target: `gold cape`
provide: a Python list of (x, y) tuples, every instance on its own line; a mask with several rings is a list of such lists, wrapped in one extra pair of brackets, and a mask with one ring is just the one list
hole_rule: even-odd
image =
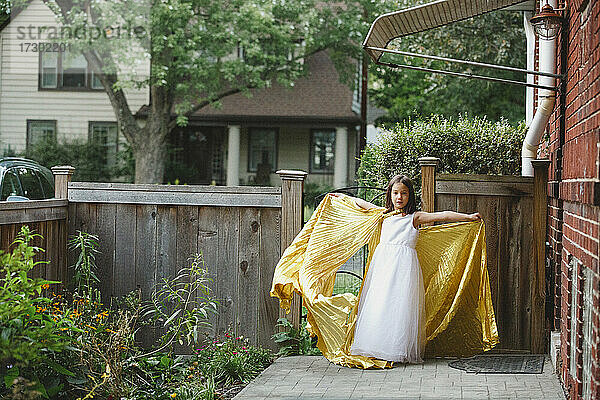
[[(382, 220), (395, 213), (384, 214), (384, 208), (364, 210), (347, 197), (326, 196), (303, 228), (283, 254), (274, 272), (271, 295), (280, 299), (280, 306), (289, 312), (293, 291), (300, 293), (307, 311), (307, 330), (318, 337), (317, 346), (328, 360), (341, 365), (363, 368), (392, 366), (388, 361), (350, 354), (359, 297), (349, 293), (332, 295), (336, 270), (364, 245), (368, 245), (367, 270), (380, 237)], [(420, 228), (416, 249), (424, 279), (426, 319), (426, 356), (467, 356), (489, 350), (498, 343), (498, 337), (486, 263), (485, 229), (483, 221), (456, 223)]]

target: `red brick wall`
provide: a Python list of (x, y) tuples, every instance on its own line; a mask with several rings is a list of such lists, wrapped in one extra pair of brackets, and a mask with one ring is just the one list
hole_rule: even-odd
[[(591, 398), (600, 398), (600, 361), (597, 344), (600, 331), (599, 283), (600, 279), (599, 254), (600, 186), (600, 2), (593, 0), (577, 0), (568, 2), (567, 40), (563, 43), (559, 40), (558, 71), (566, 72), (565, 93), (559, 97), (549, 124), (549, 155), (552, 162), (550, 168), (548, 238), (550, 249), (548, 256), (550, 263), (555, 266), (555, 315), (554, 328), (561, 330), (561, 377), (572, 399), (582, 397), (583, 383), (583, 287), (584, 272), (591, 271), (593, 305), (592, 318), (592, 337), (584, 339), (592, 342)], [(576, 316), (576, 341), (571, 341), (571, 314)], [(571, 345), (575, 345), (576, 369), (571, 371)], [(578, 299), (576, 310), (572, 310), (571, 299), (574, 290)], [(566, 52), (566, 65), (561, 65), (561, 51)], [(572, 279), (575, 273), (579, 279)], [(574, 287), (575, 280), (579, 284)]]

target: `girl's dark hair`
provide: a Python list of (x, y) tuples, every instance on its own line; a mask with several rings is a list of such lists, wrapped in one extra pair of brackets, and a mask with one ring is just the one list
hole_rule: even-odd
[(406, 214), (413, 214), (416, 210), (416, 200), (415, 196), (414, 185), (412, 181), (408, 176), (404, 175), (394, 175), (390, 180), (388, 184), (386, 193), (385, 202), (386, 212), (390, 212), (395, 210), (394, 205), (392, 201), (391, 194), (393, 185), (397, 183), (402, 183), (408, 188), (409, 192), (409, 198), (406, 206), (404, 207), (403, 212)]

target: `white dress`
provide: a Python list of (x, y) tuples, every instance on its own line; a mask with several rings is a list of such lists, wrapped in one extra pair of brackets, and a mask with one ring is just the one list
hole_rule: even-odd
[(413, 226), (413, 213), (402, 217), (399, 214), (383, 219), (380, 242), (376, 248), (367, 273), (360, 298), (353, 343), (351, 347), (351, 354), (367, 356), (389, 361), (415, 363), (422, 362), (421, 354), (424, 349), (425, 327), (424, 285), (422, 273), (415, 248), (419, 230)]

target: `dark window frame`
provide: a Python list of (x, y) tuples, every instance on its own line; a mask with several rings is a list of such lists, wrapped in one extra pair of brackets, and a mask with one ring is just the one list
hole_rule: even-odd
[(103, 121), (96, 120), (92, 121), (88, 121), (88, 143), (91, 141), (92, 137), (92, 129), (94, 124), (109, 124), (115, 126), (116, 130), (115, 147), (115, 155), (118, 153), (119, 149), (119, 127), (118, 122), (114, 121)]
[(256, 173), (257, 169), (251, 169), (251, 163), (252, 149), (251, 145), (252, 139), (252, 132), (259, 130), (270, 130), (274, 131), (275, 142), (274, 147), (274, 156), (275, 162), (270, 172), (273, 173), (277, 171), (278, 157), (278, 151), (279, 137), (280, 127), (263, 127), (256, 126), (247, 128), (248, 137), (247, 154), (248, 154), (247, 161), (247, 172)]
[(330, 171), (319, 169), (314, 169), (313, 166), (314, 147), (313, 144), (314, 132), (332, 131), (334, 139), (333, 146), (334, 162), (335, 164), (335, 148), (336, 132), (335, 128), (313, 128), (310, 130), (309, 145), (309, 173), (313, 174), (330, 175), (334, 175), (334, 168)]
[(57, 86), (54, 88), (48, 88), (42, 87), (43, 72), (42, 63), (42, 56), (45, 52), (39, 52), (38, 61), (38, 91), (55, 91), (78, 92), (101, 92), (105, 90), (104, 87), (96, 88), (92, 88), (93, 80), (93, 72), (87, 64), (86, 67), (85, 87), (66, 87), (62, 86), (63, 78), (63, 71), (62, 64), (64, 52), (58, 51), (56, 74), (56, 78)]
[(53, 123), (54, 127), (54, 138), (56, 141), (57, 135), (57, 120), (45, 120), (31, 119), (27, 119), (26, 122), (26, 149), (29, 149), (31, 144), (31, 135), (30, 128), (32, 123), (40, 122), (49, 123)]

